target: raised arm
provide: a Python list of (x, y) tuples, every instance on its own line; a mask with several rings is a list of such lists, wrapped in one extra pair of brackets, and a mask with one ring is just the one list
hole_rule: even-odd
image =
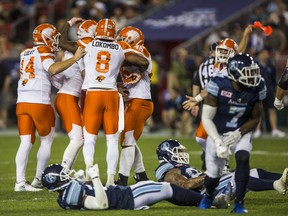
[(249, 38), (253, 30), (253, 26), (252, 25), (248, 25), (245, 29), (241, 40), (238, 47), (238, 52), (241, 53), (245, 52), (246, 49), (249, 41)]
[(73, 41), (69, 41), (68, 38), (68, 32), (69, 28), (79, 22), (83, 21), (83, 19), (81, 18), (73, 17), (72, 19), (65, 23), (60, 33), (61, 33), (61, 35), (59, 41), (59, 45), (61, 48), (73, 53), (75, 53), (78, 47), (77, 43)]
[(99, 171), (98, 164), (96, 164), (88, 170), (88, 173), (92, 180), (93, 185), (95, 194), (95, 196), (86, 196), (85, 200), (84, 201), (84, 207), (88, 209), (95, 210), (107, 209), (108, 207), (108, 199), (105, 191), (102, 185), (102, 183), (99, 176)]

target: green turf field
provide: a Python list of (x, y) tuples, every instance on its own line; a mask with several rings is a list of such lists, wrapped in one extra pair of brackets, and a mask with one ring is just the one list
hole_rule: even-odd
[[(153, 206), (149, 210), (143, 211), (116, 210), (110, 211), (66, 211), (61, 209), (56, 202), (57, 193), (51, 193), (44, 191), (34, 193), (24, 192), (14, 192), (15, 176), (15, 157), (19, 144), (19, 138), (16, 136), (10, 136), (0, 135), (0, 147), (1, 151), (0, 170), (0, 215), (27, 215), (31, 216), (48, 215), (106, 215), (110, 216), (127, 215), (157, 215), (161, 216), (194, 215), (230, 215), (231, 208), (223, 210), (214, 209), (203, 211), (198, 210), (196, 207), (183, 207), (175, 206), (167, 202), (161, 202)], [(288, 139), (274, 139), (266, 137), (254, 140), (254, 145), (250, 163), (251, 167), (256, 167), (263, 168), (270, 171), (282, 172), (285, 167), (288, 167)], [(251, 192), (247, 193), (245, 206), (249, 211), (249, 215), (271, 215), (275, 216), (282, 215), (288, 215), (288, 195), (284, 196), (275, 191), (265, 191), (263, 192)], [(139, 144), (143, 154), (145, 167), (150, 178), (155, 180), (154, 171), (158, 164), (155, 151), (158, 144), (168, 137), (162, 137), (150, 136), (147, 134), (140, 139)], [(178, 140), (187, 147), (190, 154), (190, 164), (199, 168), (201, 167), (200, 154), (200, 148), (195, 142), (193, 137), (189, 138), (184, 138), (178, 137)], [(99, 139), (96, 147), (95, 160), (99, 165), (102, 182), (106, 183), (106, 163), (105, 159), (106, 147), (102, 134)], [(67, 136), (57, 136), (53, 144), (49, 163), (60, 163), (63, 153), (68, 141)], [(38, 138), (31, 152), (27, 169), (27, 180), (32, 181), (35, 174), (36, 156), (39, 144)], [(82, 153), (82, 151), (74, 166), (75, 170), (81, 169), (85, 169)], [(230, 166), (234, 168), (234, 160), (231, 158)], [(133, 179), (130, 179), (130, 184), (134, 183)]]

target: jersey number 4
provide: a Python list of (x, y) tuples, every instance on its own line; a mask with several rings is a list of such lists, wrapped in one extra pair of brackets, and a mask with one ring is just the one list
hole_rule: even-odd
[(20, 78), (23, 74), (24, 73), (29, 73), (29, 78), (35, 78), (35, 73), (34, 75), (35, 70), (34, 65), (34, 56), (32, 56), (29, 60), (29, 61), (26, 66), (24, 71), (23, 72), (24, 59), (21, 60), (20, 69)]

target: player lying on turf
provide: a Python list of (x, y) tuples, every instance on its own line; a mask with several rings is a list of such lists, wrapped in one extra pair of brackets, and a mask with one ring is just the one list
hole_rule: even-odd
[[(161, 182), (168, 182), (179, 186), (188, 189), (192, 189), (198, 191), (202, 194), (205, 192), (204, 183), (205, 174), (197, 169), (189, 165), (189, 154), (185, 150), (186, 148), (177, 140), (170, 139), (164, 141), (159, 144), (156, 151), (158, 159), (160, 164), (157, 168), (155, 172), (156, 178)], [(271, 172), (259, 168), (250, 169), (250, 175), (248, 184), (247, 189), (251, 191), (256, 191), (275, 190), (282, 194), (286, 194), (288, 190), (288, 168), (285, 168), (283, 174)], [(235, 193), (235, 186), (234, 179), (235, 173), (231, 171), (231, 173), (223, 175), (220, 180), (217, 190), (221, 190), (227, 186), (229, 182), (232, 187), (232, 192)]]
[[(42, 176), (42, 184), (49, 191), (57, 191), (59, 194), (57, 201), (60, 206), (64, 209), (88, 209), (93, 210), (116, 209), (146, 209), (150, 206), (160, 201), (165, 200), (177, 205), (186, 206), (198, 206), (203, 197), (200, 193), (165, 182), (143, 181), (130, 186), (115, 186), (103, 187), (99, 175), (99, 171), (97, 163), (87, 171), (92, 180), (92, 185), (83, 183), (85, 179), (84, 172), (83, 170), (76, 172), (57, 164), (52, 164), (45, 169)], [(229, 199), (229, 191), (226, 193), (219, 193), (219, 195), (215, 197), (213, 205), (218, 208), (227, 208)]]

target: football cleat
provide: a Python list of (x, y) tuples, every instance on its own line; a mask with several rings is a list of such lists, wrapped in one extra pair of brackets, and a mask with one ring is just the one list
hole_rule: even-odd
[(31, 185), (32, 187), (37, 188), (43, 188), (43, 184), (42, 184), (41, 180), (40, 180), (36, 177), (35, 177), (32, 182)]
[(280, 193), (284, 195), (287, 193), (288, 187), (287, 185), (288, 181), (288, 168), (285, 168), (281, 177), (281, 178), (275, 181), (274, 181), (273, 185), (274, 189), (278, 191)]
[(144, 171), (145, 172), (138, 173), (137, 172), (135, 176), (133, 176), (133, 177), (136, 182), (136, 183), (142, 181), (146, 181), (150, 179), (148, 178), (146, 172)]
[(281, 131), (277, 129), (274, 129), (271, 133), (272, 137), (282, 138), (286, 136), (285, 132)]
[(17, 192), (22, 192), (26, 191), (31, 192), (35, 192), (42, 191), (42, 189), (38, 188), (36, 188), (32, 186), (27, 182), (26, 181), (22, 181), (19, 183), (16, 182), (15, 184), (14, 191)]
[(199, 209), (203, 209), (202, 210), (211, 208), (212, 204), (212, 198), (209, 198), (205, 195), (207, 194), (205, 194), (202, 199), (198, 207)]
[(230, 212), (232, 213), (243, 214), (248, 213), (248, 210), (244, 208), (244, 206), (243, 202), (235, 202), (234, 205), (234, 207), (232, 211)]
[(119, 173), (118, 178), (117, 182), (116, 180), (115, 183), (116, 185), (127, 186), (128, 184), (128, 176), (124, 176), (123, 174)]

